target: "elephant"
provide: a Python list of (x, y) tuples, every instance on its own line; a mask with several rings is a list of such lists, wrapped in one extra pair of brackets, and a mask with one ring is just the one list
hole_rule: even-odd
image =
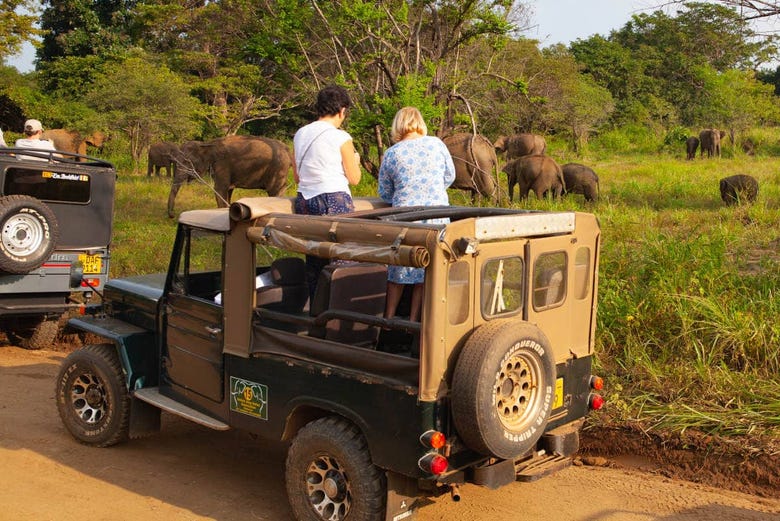
[(228, 136), (204, 142), (198, 141), (189, 141), (182, 144), (176, 161), (167, 208), (169, 217), (173, 218), (174, 202), (179, 189), (185, 182), (211, 175), (214, 181), (214, 190), (218, 207), (228, 207), (234, 188), (264, 189), (269, 196), (278, 196), (284, 193), (288, 184), (288, 173), (293, 163), (292, 154), (288, 146), (280, 141), (274, 139), (256, 136)]
[(88, 145), (92, 146), (96, 148), (102, 152), (103, 146), (108, 139), (108, 136), (104, 133), (100, 131), (95, 131), (89, 135), (84, 138), (84, 142)]
[(548, 156), (540, 155), (531, 155), (514, 159), (505, 164), (502, 171), (507, 173), (509, 198), (512, 202), (515, 183), (519, 186), (519, 200), (524, 200), (527, 196), (529, 190), (533, 190), (539, 200), (548, 193), (554, 197), (560, 197), (565, 191), (565, 182), (562, 169), (558, 163)]
[(165, 169), (165, 175), (169, 176), (173, 175), (174, 166), (179, 153), (179, 148), (178, 144), (170, 142), (159, 142), (150, 146), (148, 153), (147, 178), (153, 174), (159, 177), (161, 169)]
[(743, 202), (754, 202), (758, 193), (758, 181), (750, 175), (738, 174), (721, 179), (719, 183), (721, 198), (728, 206)]
[(699, 140), (696, 136), (687, 137), (686, 144), (687, 160), (691, 160), (695, 159), (697, 149), (699, 146)]
[(708, 157), (716, 156), (721, 158), (721, 145), (720, 147), (721, 137), (726, 133), (715, 129), (704, 129), (699, 133), (700, 149), (700, 157), (703, 157), (705, 151), (708, 155)]
[(754, 156), (755, 154), (755, 145), (753, 141), (749, 138), (748, 138), (743, 141), (742, 145), (742, 149), (745, 154), (749, 156)]
[[(78, 154), (85, 156), (87, 153), (87, 145), (92, 145), (101, 149), (106, 139), (106, 135), (100, 131), (96, 131), (85, 137), (76, 131), (64, 129), (51, 129), (43, 131), (42, 139), (47, 139), (52, 141), (57, 150), (67, 152)], [(83, 158), (79, 158), (80, 161), (87, 161)]]
[(498, 197), (498, 187), (493, 175), (497, 167), (497, 159), (494, 147), (488, 139), (481, 135), (475, 135), (468, 133), (456, 133), (444, 137), (443, 140), (453, 158), (456, 174), (456, 179), (450, 187), (471, 192), (473, 202), (477, 194), (489, 197), (495, 201)]
[(599, 196), (599, 180), (597, 175), (591, 168), (581, 164), (575, 163), (569, 163), (562, 166), (563, 177), (564, 181), (564, 195), (570, 193), (583, 194), (586, 201), (597, 201)]
[(528, 155), (544, 155), (546, 148), (546, 140), (541, 136), (529, 133), (521, 133), (510, 136), (500, 136), (493, 145), (497, 152), (506, 152), (506, 160), (509, 161), (516, 158)]

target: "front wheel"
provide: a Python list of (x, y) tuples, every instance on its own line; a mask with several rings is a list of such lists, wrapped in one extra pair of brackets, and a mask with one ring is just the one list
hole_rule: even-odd
[(79, 442), (100, 447), (106, 447), (128, 440), (130, 400), (115, 346), (109, 344), (87, 345), (72, 353), (65, 359), (57, 377), (55, 392), (59, 414), (66, 428)]
[(339, 521), (347, 519), (357, 521), (380, 521), (384, 519), (387, 486), (384, 474), (372, 463), (365, 438), (353, 424), (336, 417), (327, 417), (312, 422), (302, 428), (291, 444), (286, 461), (286, 486), (288, 496), (295, 518), (301, 521)]

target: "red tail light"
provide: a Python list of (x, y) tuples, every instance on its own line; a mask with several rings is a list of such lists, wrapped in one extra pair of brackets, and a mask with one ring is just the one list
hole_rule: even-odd
[(448, 465), (447, 459), (443, 456), (433, 453), (429, 453), (421, 458), (418, 463), (419, 467), (425, 472), (435, 475), (439, 475), (447, 471)]
[(604, 383), (603, 379), (601, 377), (595, 376), (591, 376), (590, 380), (590, 384), (591, 388), (595, 390), (599, 390), (603, 389)]
[(98, 278), (88, 278), (81, 281), (81, 287), (87, 287), (96, 288), (100, 286), (100, 279)]
[(440, 449), (445, 446), (446, 442), (446, 438), (444, 434), (438, 431), (431, 430), (422, 434), (420, 438), (421, 443), (425, 446), (431, 448), (436, 449)]
[(598, 410), (602, 408), (605, 403), (604, 398), (598, 394), (592, 393), (589, 397), (589, 408), (592, 410)]

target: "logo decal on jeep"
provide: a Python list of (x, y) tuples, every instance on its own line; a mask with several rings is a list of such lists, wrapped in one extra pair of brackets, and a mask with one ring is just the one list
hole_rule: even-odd
[(265, 385), (234, 377), (230, 377), (230, 409), (233, 411), (255, 417), (260, 419), (267, 420), (268, 398), (268, 389)]

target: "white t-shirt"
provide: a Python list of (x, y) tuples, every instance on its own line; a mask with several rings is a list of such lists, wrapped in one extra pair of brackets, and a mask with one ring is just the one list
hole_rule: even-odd
[(1, 129), (0, 130), (0, 147), (7, 147), (6, 143), (4, 140), (3, 133)]
[(310, 199), (323, 193), (344, 192), (351, 194), (342, 163), (341, 146), (352, 138), (346, 131), (336, 128), (330, 123), (323, 121), (316, 121), (299, 129), (294, 136), (294, 146), (296, 166), (299, 178), (298, 192), (302, 194), (305, 199)]
[[(21, 138), (16, 140), (15, 145), (16, 148), (22, 148), (35, 149), (49, 151), (57, 151), (52, 141), (48, 140), (38, 139)], [(17, 159), (40, 160), (46, 161), (46, 158), (41, 157), (18, 155)]]

